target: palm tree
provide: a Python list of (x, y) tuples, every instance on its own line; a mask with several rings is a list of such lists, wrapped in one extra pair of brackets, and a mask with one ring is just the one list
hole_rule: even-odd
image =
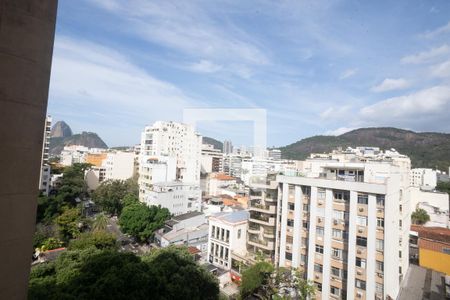
[(108, 223), (108, 217), (103, 213), (101, 213), (97, 215), (93, 224), (93, 228), (95, 232), (96, 231), (106, 230)]
[(415, 224), (422, 225), (429, 221), (430, 219), (430, 217), (427, 212), (423, 209), (417, 208), (411, 215), (412, 222)]

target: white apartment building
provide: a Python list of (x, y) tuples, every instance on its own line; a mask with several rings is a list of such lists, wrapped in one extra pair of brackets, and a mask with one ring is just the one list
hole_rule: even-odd
[(176, 158), (176, 179), (183, 182), (200, 184), (200, 165), (201, 157), (202, 137), (196, 132), (192, 126), (186, 124), (171, 122), (157, 121), (151, 126), (146, 126), (141, 135), (140, 163), (144, 163), (150, 158), (166, 156)]
[(44, 195), (48, 195), (50, 189), (51, 181), (50, 183), (51, 177), (51, 168), (48, 162), (49, 156), (49, 149), (51, 130), (51, 126), (52, 120), (51, 116), (47, 116), (45, 123), (42, 150), (41, 166), (39, 184), (39, 189)]
[(222, 152), (218, 149), (215, 149), (213, 145), (205, 144), (202, 145), (201, 156), (201, 172), (202, 174), (215, 172), (222, 172), (223, 168), (222, 166), (223, 156)]
[(64, 166), (71, 166), (72, 164), (79, 163), (83, 163), (85, 162), (85, 158), (87, 154), (97, 154), (104, 153), (106, 149), (96, 148), (90, 148), (80, 145), (71, 145), (69, 146), (65, 146), (61, 152), (60, 157), (60, 163)]
[(381, 152), (374, 148), (362, 149), (358, 148), (334, 152), (327, 155), (314, 155), (304, 163), (303, 173), (276, 176), (279, 183), (276, 250), (275, 260), (279, 266), (299, 268), (318, 288), (317, 299), (385, 299), (389, 297), (396, 298), (409, 265), (409, 255), (408, 242), (410, 223), (409, 180), (410, 159), (393, 151)]
[(247, 228), (247, 224), (249, 216), (249, 212), (241, 210), (243, 211), (221, 212), (209, 217), (209, 229), (208, 252), (208, 261), (217, 266), (229, 270), (231, 269), (231, 251), (244, 254), (246, 253)]
[(103, 160), (102, 166), (105, 170), (105, 180), (126, 180), (133, 177), (135, 171), (134, 167), (135, 161), (135, 152), (128, 152), (116, 151), (107, 153), (106, 159)]
[(436, 188), (437, 182), (437, 171), (429, 168), (414, 168), (416, 169), (411, 169), (410, 176), (410, 185), (414, 187), (426, 187), (432, 189)]
[(185, 183), (177, 181), (173, 181), (171, 182), (166, 182), (154, 183), (151, 190), (146, 191), (145, 197), (141, 201), (150, 206), (152, 205), (159, 206), (166, 208), (174, 215), (178, 215), (196, 211), (201, 211), (201, 191), (198, 185)]
[(208, 186), (208, 195), (213, 196), (218, 196), (224, 194), (225, 189), (234, 187), (237, 183), (235, 178), (225, 174), (221, 173), (214, 173), (210, 174), (207, 186)]

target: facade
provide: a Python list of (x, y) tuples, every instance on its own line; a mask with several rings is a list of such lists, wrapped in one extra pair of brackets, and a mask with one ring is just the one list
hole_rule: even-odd
[(49, 146), (50, 142), (51, 126), (52, 120), (51, 116), (47, 116), (45, 122), (42, 151), (41, 167), (39, 183), (39, 189), (44, 195), (48, 195), (50, 187), (51, 181), (50, 183), (51, 175), (51, 167), (49, 163)]
[(105, 180), (126, 180), (132, 178), (134, 175), (135, 170), (134, 167), (135, 160), (135, 156), (134, 152), (126, 152), (119, 151), (115, 152), (111, 152), (107, 153), (106, 158), (103, 162), (102, 166), (105, 170)]
[(223, 143), (223, 153), (225, 154), (229, 154), (233, 153), (233, 146), (231, 141), (229, 140), (225, 140)]
[(201, 172), (202, 174), (215, 172), (222, 172), (223, 168), (222, 166), (223, 156), (222, 152), (219, 150), (214, 148), (213, 145), (205, 144), (202, 145), (201, 156)]
[(267, 258), (274, 260), (275, 255), (276, 233), (277, 198), (278, 186), (275, 174), (269, 174), (268, 176), (258, 177), (253, 177), (250, 183), (249, 200), (249, 216), (247, 240), (247, 249), (251, 255), (255, 255), (261, 253)]
[(218, 196), (224, 194), (225, 194), (224, 189), (236, 185), (236, 180), (235, 178), (225, 174), (221, 173), (216, 173), (214, 174), (210, 174), (208, 182), (208, 194), (211, 196)]
[(412, 225), (411, 229), (418, 233), (419, 262), (419, 265), (425, 268), (430, 269), (450, 275), (450, 229), (435, 227), (427, 227)]
[(105, 153), (88, 153), (85, 157), (84, 162), (92, 165), (96, 167), (100, 167), (103, 165), (103, 161), (106, 159), (107, 155), (106, 151)]
[(269, 158), (273, 159), (274, 160), (281, 160), (281, 150), (277, 149), (271, 149), (268, 154)]
[(409, 265), (409, 255), (408, 242), (410, 222), (409, 183), (410, 159), (395, 152), (367, 151), (358, 148), (335, 152), (327, 155), (318, 155), (306, 161), (303, 173), (276, 176), (279, 183), (277, 229), (276, 263), (281, 267), (296, 267), (306, 274), (307, 279), (314, 281), (318, 289), (317, 299), (384, 299), (388, 296), (395, 299), (399, 292), (401, 283)]
[(437, 173), (435, 170), (424, 168), (414, 168), (416, 169), (411, 169), (410, 176), (410, 185), (414, 187), (427, 187), (431, 189), (435, 188), (437, 184)]
[(152, 189), (148, 191), (143, 199), (143, 202), (150, 206), (152, 205), (159, 206), (166, 208), (174, 215), (178, 215), (196, 211), (201, 211), (201, 192), (198, 185), (185, 183), (177, 181), (173, 181), (171, 182), (162, 182), (153, 184)]
[(246, 253), (247, 223), (249, 215), (247, 211), (241, 210), (242, 211), (224, 212), (218, 213), (209, 217), (209, 229), (208, 252), (208, 261), (217, 266), (229, 270), (231, 269), (231, 251), (238, 253)]

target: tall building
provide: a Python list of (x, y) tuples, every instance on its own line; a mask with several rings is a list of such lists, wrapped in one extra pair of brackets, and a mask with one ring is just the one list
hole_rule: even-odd
[(43, 139), (42, 152), (41, 167), (39, 183), (39, 189), (44, 195), (48, 195), (50, 187), (51, 171), (51, 167), (49, 163), (49, 150), (51, 131), (51, 126), (52, 120), (51, 116), (47, 116), (45, 121), (45, 125)]
[(213, 145), (208, 144), (204, 144), (202, 145), (201, 156), (201, 173), (203, 174), (215, 172), (222, 172), (223, 155), (221, 151), (219, 149), (215, 149)]
[(424, 168), (414, 168), (416, 169), (411, 169), (410, 180), (410, 185), (414, 187), (422, 187), (426, 188), (433, 189), (436, 187), (437, 183), (437, 171), (435, 170)]
[[(141, 201), (151, 205), (160, 205), (167, 208), (174, 214), (185, 213), (191, 211), (200, 210), (201, 193), (199, 188), (200, 184), (201, 153), (202, 137), (196, 132), (192, 126), (174, 122), (168, 122), (158, 121), (151, 126), (147, 126), (141, 136), (141, 144), (139, 156), (139, 197)], [(199, 192), (198, 196), (191, 196), (193, 191)], [(179, 195), (175, 190), (184, 191)]]
[(303, 173), (277, 176), (279, 187), (277, 227), (279, 231), (277, 235), (276, 261), (279, 266), (299, 268), (318, 287), (318, 299), (340, 298), (345, 299), (377, 299), (396, 298), (409, 265), (409, 253), (408, 244), (410, 221), (409, 184), (410, 159), (393, 151), (382, 153), (365, 152), (360, 149), (348, 149), (344, 151), (336, 151), (327, 155), (316, 155), (306, 161)]
[(223, 153), (225, 154), (229, 154), (233, 153), (233, 146), (231, 141), (229, 140), (225, 140), (223, 143)]
[(103, 161), (102, 165), (105, 170), (105, 180), (126, 180), (131, 178), (134, 176), (135, 168), (134, 170), (135, 156), (135, 152), (126, 152), (118, 151), (116, 152), (110, 152), (106, 154), (106, 157)]

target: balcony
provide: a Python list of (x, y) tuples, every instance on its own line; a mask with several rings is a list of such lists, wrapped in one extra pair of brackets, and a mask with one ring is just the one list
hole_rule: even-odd
[(268, 217), (268, 216), (257, 213), (250, 212), (250, 221), (252, 221), (252, 222), (264, 225), (274, 226), (275, 224), (275, 217)]
[(261, 248), (268, 250), (273, 250), (274, 248), (274, 242), (270, 241), (263, 240), (256, 238), (250, 237), (248, 240), (248, 244), (256, 247)]
[(252, 234), (259, 234), (260, 232), (260, 226), (256, 225), (257, 226), (253, 225), (250, 225), (248, 228), (248, 232)]
[(254, 201), (251, 201), (250, 204), (249, 210), (257, 211), (265, 213), (276, 214), (276, 206), (272, 205), (268, 205), (260, 204)]

